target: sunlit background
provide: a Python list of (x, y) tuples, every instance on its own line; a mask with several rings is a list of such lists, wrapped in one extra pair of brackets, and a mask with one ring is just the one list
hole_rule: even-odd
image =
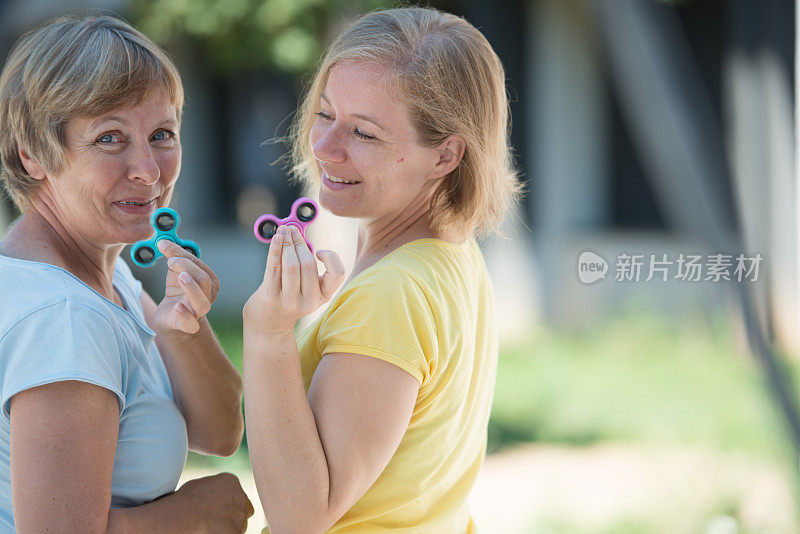
[[(486, 461), (470, 502), (482, 533), (593, 534), (711, 534), (800, 533), (800, 425), (797, 407), (800, 355), (797, 194), (795, 163), (795, 4), (789, 0), (691, 0), (675, 2), (648, 0), (454, 0), (429, 3), (467, 18), (485, 34), (505, 64), (513, 118), (512, 141), (528, 193), (516, 216), (506, 223), (505, 237), (481, 244), (494, 282), (502, 344)], [(211, 319), (231, 359), (241, 367), (241, 306), (263, 276), (266, 247), (252, 237), (253, 220), (264, 212), (286, 216), (293, 200), (304, 193), (286, 181), (282, 141), (302, 89), (327, 42), (358, 14), (387, 4), (379, 0), (110, 0), (104, 1), (0, 0), (0, 58), (23, 32), (71, 7), (122, 15), (172, 54), (183, 76), (187, 97), (182, 130), (183, 166), (173, 205), (183, 215), (181, 234), (198, 242), (223, 285)], [(355, 247), (354, 224), (323, 214), (310, 235), (316, 247), (333, 248), (351, 263)], [(245, 442), (235, 457), (222, 459), (190, 455), (185, 478), (226, 470), (237, 473), (256, 502)], [(164, 266), (134, 270), (156, 298), (163, 291)], [(17, 214), (8, 202), (0, 205), (0, 236)], [(756, 263), (759, 271), (737, 271), (739, 255)], [(254, 533), (265, 524), (259, 513), (249, 522)], [(686, 272), (690, 256), (702, 271)]]

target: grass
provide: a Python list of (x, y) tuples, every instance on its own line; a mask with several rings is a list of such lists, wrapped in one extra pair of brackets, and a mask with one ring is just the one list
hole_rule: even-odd
[[(743, 458), (754, 477), (760, 466), (770, 466), (785, 474), (786, 485), (797, 484), (797, 460), (760, 368), (748, 354), (736, 347), (727, 321), (707, 318), (669, 322), (652, 315), (635, 313), (613, 317), (589, 329), (535, 328), (524, 342), (501, 345), (494, 401), (489, 426), (489, 452), (497, 452), (521, 443), (556, 444), (576, 451), (590, 445), (615, 444), (651, 445), (689, 451), (695, 446), (711, 451), (708, 464), (716, 465), (712, 458)], [(674, 534), (678, 532), (757, 534), (767, 530), (749, 527), (749, 501), (741, 486), (727, 487), (728, 467), (712, 467), (688, 481), (686, 487), (666, 491), (656, 498), (660, 504), (649, 512), (623, 511), (605, 524), (586, 523), (577, 508), (568, 514), (549, 513), (547, 509), (531, 510), (530, 523), (520, 531), (541, 534)], [(240, 319), (216, 318), (211, 321), (227, 354), (241, 371), (242, 340)], [(217, 458), (190, 454), (190, 465), (237, 472), (249, 471), (246, 441), (233, 458)], [(698, 480), (717, 489), (714, 494), (695, 493)], [(798, 379), (798, 365), (787, 361), (787, 369)], [(793, 526), (770, 531), (779, 533), (796, 531)], [(576, 467), (564, 465), (564, 477)]]
[[(787, 428), (776, 407), (761, 369), (747, 353), (734, 346), (732, 332), (723, 320), (670, 323), (653, 316), (631, 315), (612, 318), (588, 330), (542, 329), (532, 334), (526, 342), (501, 349), (495, 398), (489, 428), (489, 451), (496, 452), (521, 441), (581, 446), (606, 442), (620, 442), (673, 447), (677, 450), (698, 445), (721, 454), (746, 456), (750, 465), (772, 466), (785, 475), (786, 484), (797, 494), (798, 486), (796, 451), (791, 448)], [(656, 514), (619, 517), (605, 524), (585, 523), (579, 514), (536, 517), (526, 531), (541, 534), (655, 534), (685, 532), (752, 534), (759, 532), (796, 532), (783, 515), (784, 526), (779, 530), (749, 529), (748, 491), (726, 487), (715, 478), (721, 474), (703, 469), (677, 493), (664, 492)], [(700, 479), (716, 488), (716, 494), (682, 513), (682, 528), (677, 527), (675, 512), (686, 495), (693, 502), (694, 487)], [(785, 367), (796, 383), (798, 366), (786, 358)]]
[[(579, 445), (608, 441), (633, 441), (705, 445), (724, 451), (743, 452), (782, 461), (792, 458), (783, 421), (778, 416), (760, 369), (749, 357), (735, 348), (730, 331), (724, 321), (670, 323), (650, 315), (632, 314), (609, 319), (593, 328), (584, 330), (538, 329), (523, 343), (501, 347), (495, 396), (489, 428), (489, 451), (494, 452), (518, 442), (538, 442)], [(240, 319), (211, 318), (225, 351), (241, 371), (242, 340)], [(198, 455), (192, 461), (202, 461)]]
[[(242, 329), (241, 317), (211, 316), (209, 320), (224, 350), (236, 368), (242, 373), (242, 356), (243, 352)], [(245, 437), (238, 451), (231, 458), (225, 458), (201, 455), (190, 451), (186, 464), (194, 466), (212, 466), (222, 471), (245, 471), (250, 470), (250, 463), (247, 449), (245, 429)]]
[(725, 451), (737, 451), (784, 458), (788, 453), (788, 437), (783, 422), (778, 416), (759, 367), (733, 346), (731, 333), (723, 322), (700, 324), (669, 324), (651, 316), (614, 318), (588, 331), (540, 330), (523, 344), (503, 348), (500, 357), (496, 390), (490, 426), (490, 450), (495, 451), (520, 440), (579, 445), (609, 440), (642, 441), (707, 445)]

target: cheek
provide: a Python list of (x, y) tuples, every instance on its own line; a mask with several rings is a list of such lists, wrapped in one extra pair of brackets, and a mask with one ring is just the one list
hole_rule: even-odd
[(347, 152), (357, 169), (366, 175), (373, 175), (378, 172), (381, 175), (390, 174), (394, 173), (399, 166), (396, 160), (401, 159), (402, 155), (381, 145), (365, 143), (354, 140), (347, 145)]
[(65, 172), (76, 176), (106, 176), (110, 178), (124, 172), (126, 165), (125, 159), (117, 153), (105, 153), (86, 150), (76, 156), (69, 158), (66, 163), (64, 169)]
[(397, 156), (393, 162), (395, 167), (413, 175), (424, 175), (430, 172), (438, 157), (435, 152), (416, 146), (410, 146), (406, 145), (397, 152)]
[(124, 176), (125, 170), (125, 163), (112, 155), (101, 154), (90, 157), (85, 157), (71, 161), (67, 164), (62, 172), (53, 182), (55, 188), (60, 189), (65, 196), (75, 196), (80, 199), (87, 200), (98, 195), (103, 195), (114, 188), (118, 182), (120, 176)]
[(308, 139), (309, 144), (312, 148), (317, 142), (323, 134), (323, 130), (316, 120), (314, 124), (310, 129)]
[(168, 152), (161, 155), (157, 161), (161, 174), (161, 179), (167, 182), (172, 182), (176, 180), (180, 170), (181, 160), (181, 151), (179, 148)]

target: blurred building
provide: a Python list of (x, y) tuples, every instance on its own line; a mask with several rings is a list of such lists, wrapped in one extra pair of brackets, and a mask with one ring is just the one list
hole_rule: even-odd
[[(500, 320), (507, 336), (525, 335), (535, 320), (576, 325), (631, 306), (655, 308), (677, 316), (701, 316), (726, 304), (724, 283), (650, 279), (644, 270), (640, 281), (615, 281), (615, 263), (621, 254), (676, 258), (680, 254), (759, 253), (764, 257), (756, 290), (761, 319), (785, 346), (798, 349), (797, 193), (794, 169), (793, 84), (794, 6), (789, 0), (656, 2), (648, 0), (501, 0), (494, 2), (442, 0), (431, 4), (466, 17), (483, 31), (505, 64), (512, 102), (513, 142), (529, 192), (518, 217), (507, 224), (507, 237), (483, 244), (495, 282)], [(204, 58), (189, 48), (171, 50), (185, 79), (187, 99), (182, 132), (184, 150), (183, 167), (174, 202), (186, 222), (181, 232), (201, 243), (205, 260), (218, 271), (224, 288), (215, 308), (235, 314), (262, 277), (266, 248), (253, 239), (251, 224), (257, 215), (268, 211), (284, 215), (299, 191), (286, 184), (284, 168), (271, 164), (286, 151), (282, 144), (261, 142), (282, 135), (298, 99), (299, 81), (288, 75), (253, 70), (222, 77), (210, 71)], [(0, 0), (0, 57), (22, 32), (64, 10), (64, 2), (41, 0)], [(353, 260), (354, 224), (325, 217), (325, 223), (315, 224), (313, 239), (318, 247), (333, 248)], [(578, 256), (590, 250), (609, 262), (606, 279), (585, 285), (578, 279)], [(73, 8), (103, 8), (126, 15), (125, 0), (72, 2)], [(162, 270), (136, 271), (157, 294)], [(6, 205), (0, 224), (8, 223), (11, 211)]]

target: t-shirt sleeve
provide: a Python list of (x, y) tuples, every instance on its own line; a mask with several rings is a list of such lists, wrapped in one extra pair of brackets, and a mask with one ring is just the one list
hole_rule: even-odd
[(0, 377), (2, 389), (0, 396), (3, 417), (10, 421), (10, 399), (16, 394), (27, 389), (59, 381), (76, 380), (89, 383), (109, 389), (117, 395), (120, 411), (124, 408), (124, 364), (121, 351), (114, 330), (107, 318), (97, 311), (83, 304), (61, 302), (36, 311), (22, 319), (8, 331), (0, 341)]
[(382, 268), (340, 295), (334, 303), (334, 307), (320, 328), (318, 341), (322, 355), (333, 353), (353, 353), (377, 358), (399, 366), (415, 377), (422, 388), (428, 383), (436, 366), (438, 355), (437, 325), (433, 310), (424, 291), (412, 276), (394, 265)]

